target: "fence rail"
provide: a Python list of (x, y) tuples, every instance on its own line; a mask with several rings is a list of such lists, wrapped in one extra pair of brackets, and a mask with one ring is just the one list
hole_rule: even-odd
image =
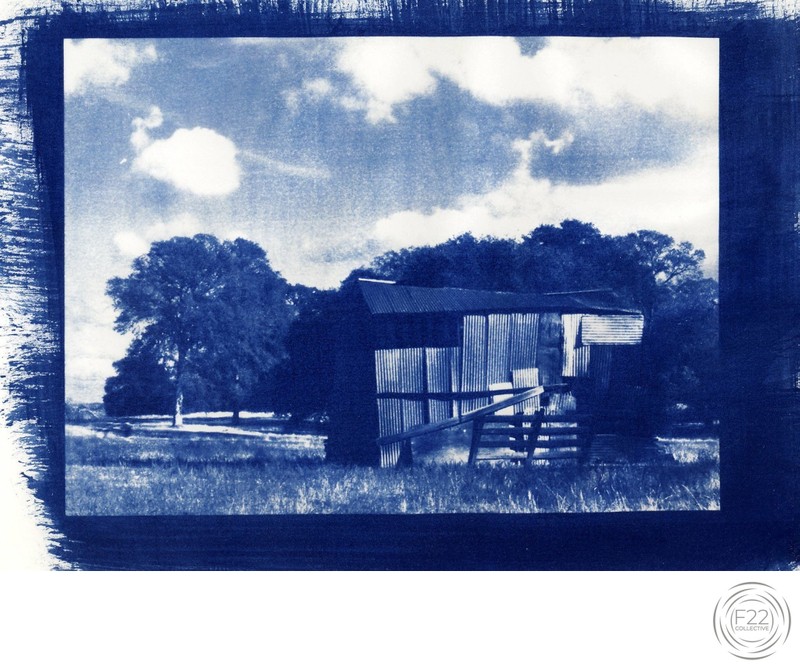
[[(474, 420), (482, 416), (488, 415), (505, 408), (516, 405), (555, 389), (560, 389), (562, 386), (549, 387), (537, 386), (480, 408), (470, 411), (458, 416), (434, 423), (421, 424), (403, 432), (378, 438), (376, 443), (380, 446), (384, 446), (398, 442), (407, 440), (460, 425)], [(497, 391), (484, 393), (480, 396), (491, 396), (501, 394)]]

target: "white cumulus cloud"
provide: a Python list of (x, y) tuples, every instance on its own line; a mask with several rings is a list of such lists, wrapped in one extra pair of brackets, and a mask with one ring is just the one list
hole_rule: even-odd
[(229, 194), (238, 189), (240, 184), (241, 169), (237, 160), (237, 148), (233, 141), (211, 129), (200, 127), (177, 129), (170, 137), (147, 142), (143, 136), (146, 120), (139, 119), (143, 127), (135, 127), (131, 140), (138, 153), (133, 163), (133, 170), (169, 184), (178, 189), (200, 196), (221, 196)]
[[(420, 38), (362, 38), (345, 41), (336, 63), (338, 69), (351, 77), (365, 99), (364, 104), (368, 120), (373, 123), (384, 121), (394, 122), (393, 107), (419, 96), (430, 94), (435, 90), (437, 83), (434, 73), (439, 70), (438, 64), (451, 58), (450, 50), (466, 43), (459, 40), (446, 39), (442, 41)], [(352, 105), (353, 101), (348, 98), (347, 104)]]
[(105, 88), (119, 86), (127, 82), (134, 67), (141, 64), (155, 62), (158, 56), (155, 46), (151, 43), (140, 43), (129, 40), (94, 39), (76, 40), (64, 40), (64, 89), (66, 95), (81, 94), (94, 87)]
[(357, 103), (351, 96), (342, 96), (348, 107), (364, 109), (369, 122), (395, 121), (395, 106), (435, 92), (440, 79), (448, 80), (481, 101), (498, 106), (521, 102), (536, 102), (554, 105), (575, 112), (591, 105), (606, 109), (627, 104), (647, 111), (706, 121), (716, 120), (718, 88), (718, 42), (712, 39), (666, 38), (595, 38), (549, 37), (543, 47), (531, 55), (523, 53), (518, 42), (511, 37), (467, 37), (463, 38), (360, 38), (343, 40), (336, 64), (339, 71), (348, 75), (358, 91)]

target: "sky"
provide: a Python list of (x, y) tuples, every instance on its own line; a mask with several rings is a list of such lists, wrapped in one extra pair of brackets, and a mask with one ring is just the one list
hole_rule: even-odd
[(114, 361), (123, 357), (130, 338), (113, 332), (114, 311), (104, 288), (109, 278), (128, 275), (133, 258), (145, 253), (153, 241), (204, 232), (226, 239), (244, 236), (265, 248), (272, 266), (291, 283), (334, 288), (351, 271), (388, 250), (436, 244), (463, 233), (519, 238), (537, 226), (574, 218), (593, 223), (604, 233), (621, 234), (644, 228), (661, 231), (706, 251), (706, 273), (716, 277), (718, 249), (718, 41), (693, 38), (367, 38), (66, 40), (64, 44), (65, 139), (66, 395), (73, 402), (100, 401)]

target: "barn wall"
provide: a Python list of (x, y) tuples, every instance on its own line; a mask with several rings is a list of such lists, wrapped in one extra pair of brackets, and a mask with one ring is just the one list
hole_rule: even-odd
[(595, 389), (599, 391), (604, 391), (608, 389), (611, 382), (612, 374), (612, 362), (621, 347), (609, 345), (592, 345), (582, 347), (591, 350), (591, 358), (588, 371), (588, 375), (593, 380)]
[(510, 371), (511, 328), (512, 314), (490, 314), (487, 318), (487, 371), (486, 375), (487, 387), (492, 384), (510, 381), (509, 369)]
[[(432, 393), (443, 393), (460, 392), (460, 347), (429, 347), (425, 349), (426, 359), (425, 363), (427, 390)], [(437, 422), (453, 416), (457, 413), (458, 407), (456, 400), (430, 399), (428, 403), (429, 422)]]
[[(513, 377), (513, 370), (523, 370), (536, 367), (537, 352), (539, 343), (539, 333), (540, 313), (511, 314), (510, 353), (510, 367)], [(520, 387), (516, 382), (514, 387)]]
[(334, 357), (334, 386), (332, 394), (330, 423), (326, 445), (326, 457), (329, 461), (373, 465), (379, 465), (379, 451), (375, 441), (379, 433), (378, 412), (375, 400), (376, 380), (373, 345), (374, 337), (369, 315), (365, 310), (343, 314), (336, 331), (336, 348), (331, 353)]
[(602, 345), (628, 345), (641, 343), (644, 325), (644, 317), (640, 314), (621, 314), (619, 315), (583, 315), (580, 320), (580, 335), (581, 343), (585, 345), (597, 344)]
[(579, 335), (583, 314), (563, 314), (562, 318), (563, 338), (562, 361), (562, 377), (586, 378), (591, 375), (590, 370), (592, 347), (587, 345), (582, 345)]
[[(463, 320), (462, 369), (462, 377), (461, 388), (463, 392), (472, 392), (488, 390), (487, 373), (487, 317), (483, 315), (466, 315)], [(461, 412), (465, 413), (486, 405), (489, 400), (475, 399), (466, 399), (461, 401)]]
[[(538, 342), (538, 332), (539, 314), (526, 313), (467, 315), (463, 318), (462, 391), (488, 391), (491, 384), (514, 382), (514, 370), (527, 370), (535, 367)], [(488, 405), (492, 401), (491, 397), (462, 400), (462, 413)], [(518, 375), (517, 380), (521, 382), (522, 377)]]
[[(421, 424), (440, 421), (487, 405), (494, 399), (490, 396), (457, 400), (445, 397), (425, 397), (430, 393), (486, 392), (495, 384), (508, 384), (514, 388), (561, 384), (566, 377), (572, 379), (583, 406), (602, 406), (608, 396), (608, 390), (620, 374), (629, 380), (631, 365), (640, 347), (581, 342), (583, 315), (552, 313), (463, 314), (455, 322), (452, 315), (396, 314), (375, 319), (375, 342), (371, 362), (374, 390), (379, 396), (369, 400), (376, 414), (374, 437), (396, 435)], [(630, 339), (638, 326), (637, 319), (604, 321), (595, 319), (587, 332), (597, 341), (619, 338)], [(401, 457), (401, 443), (381, 447), (378, 459), (382, 466), (393, 466)], [(522, 409), (530, 413), (540, 406), (536, 397)], [(627, 350), (615, 366), (616, 349)]]
[[(539, 375), (535, 367), (539, 326), (539, 314), (469, 314), (461, 317), (461, 346), (434, 345), (451, 340), (451, 319), (383, 319), (376, 338), (384, 345), (388, 342), (424, 342), (422, 346), (403, 346), (379, 348), (374, 353), (379, 434), (384, 437), (398, 434), (420, 424), (440, 421), (490, 404), (492, 397), (462, 399), (413, 397), (409, 398), (385, 396), (394, 393), (448, 393), (489, 391), (491, 384), (509, 383), (515, 388), (539, 385)], [(382, 448), (381, 462), (384, 466), (394, 464), (400, 456), (400, 444)], [(522, 409), (532, 411), (539, 407), (538, 399), (533, 399)], [(433, 346), (420, 337), (419, 332), (431, 338)], [(416, 325), (418, 333), (411, 332)]]
[[(419, 396), (428, 393), (447, 393), (458, 392), (460, 385), (460, 350), (456, 347), (411, 347), (409, 348), (379, 349), (375, 351), (375, 367), (379, 432), (380, 436), (395, 435), (421, 424), (440, 421), (455, 415), (458, 408), (454, 400), (444, 398), (432, 399)], [(396, 464), (402, 454), (400, 442), (381, 447), (381, 466), (389, 466)], [(418, 397), (380, 397), (390, 393), (414, 394)]]
[(554, 385), (562, 382), (562, 346), (563, 330), (561, 316), (557, 313), (543, 313), (539, 315), (538, 336), (538, 342), (535, 367), (539, 368), (540, 382), (544, 385)]
[[(451, 392), (458, 389), (460, 382), (460, 369), (458, 355), (459, 334), (461, 319), (459, 314), (437, 314), (390, 313), (370, 317), (373, 327), (373, 365), (375, 390), (378, 395), (389, 393), (410, 393), (423, 394), (428, 387), (433, 392)], [(432, 420), (440, 420), (452, 415), (452, 400), (430, 400), (425, 398), (377, 397), (373, 395), (369, 400), (377, 415), (377, 436), (391, 436)], [(394, 466), (402, 456), (400, 442), (378, 448), (380, 466)]]

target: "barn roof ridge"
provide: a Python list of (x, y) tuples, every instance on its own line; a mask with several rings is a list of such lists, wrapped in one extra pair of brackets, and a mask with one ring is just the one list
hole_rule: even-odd
[(633, 308), (611, 289), (595, 289), (554, 293), (520, 293), (462, 288), (413, 286), (378, 280), (359, 279), (359, 286), (368, 308), (373, 315), (428, 313), (458, 313), (504, 311), (556, 311), (578, 313), (641, 314), (640, 310)]

